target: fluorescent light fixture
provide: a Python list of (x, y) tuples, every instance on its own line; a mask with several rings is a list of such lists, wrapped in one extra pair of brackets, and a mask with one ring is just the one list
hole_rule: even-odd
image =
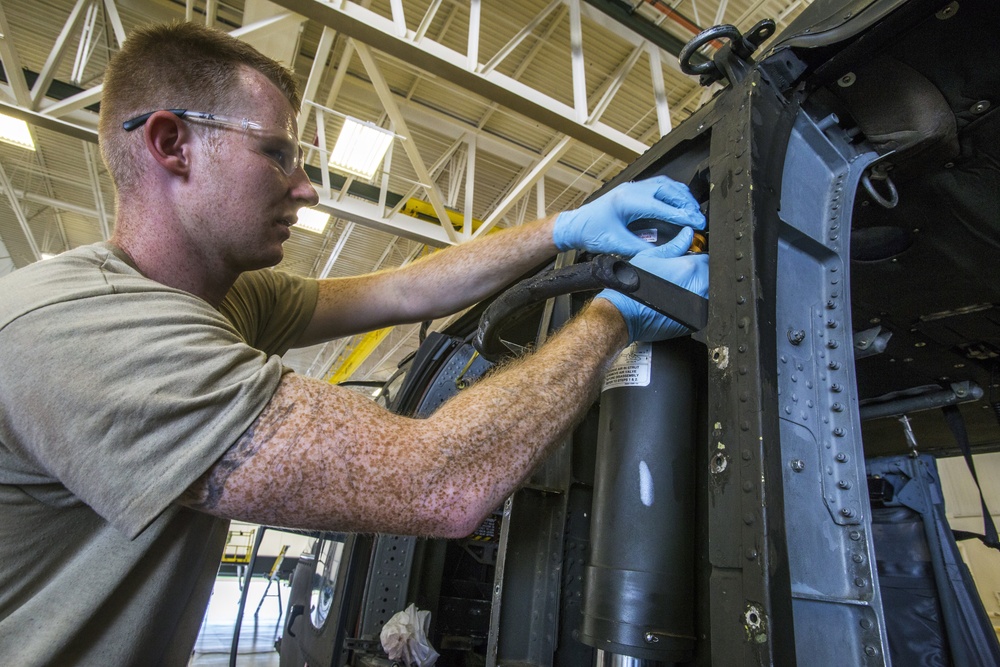
[(34, 151), (35, 146), (30, 133), (26, 122), (0, 113), (0, 140), (15, 145)]
[(329, 163), (331, 168), (369, 180), (373, 177), (380, 165), (395, 135), (392, 131), (383, 129), (372, 123), (345, 116), (343, 126), (332, 153)]
[(300, 208), (297, 215), (298, 217), (296, 227), (320, 234), (324, 232), (329, 221), (330, 215), (319, 210), (308, 208)]

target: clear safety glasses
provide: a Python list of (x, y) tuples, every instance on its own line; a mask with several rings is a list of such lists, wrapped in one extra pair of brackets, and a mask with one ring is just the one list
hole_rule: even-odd
[[(303, 166), (303, 152), (295, 136), (286, 130), (277, 128), (265, 129), (261, 124), (246, 118), (241, 119), (185, 109), (166, 109), (171, 113), (185, 120), (205, 123), (241, 131), (246, 139), (248, 148), (273, 161), (286, 176), (290, 176), (299, 168)], [(125, 121), (122, 126), (126, 132), (130, 132), (142, 126), (156, 110)]]

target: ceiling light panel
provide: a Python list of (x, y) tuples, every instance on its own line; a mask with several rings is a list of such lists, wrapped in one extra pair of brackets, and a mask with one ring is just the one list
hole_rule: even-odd
[(383, 129), (372, 123), (347, 117), (344, 123), (332, 153), (329, 163), (330, 167), (364, 179), (369, 180), (375, 175), (395, 135), (390, 131)]

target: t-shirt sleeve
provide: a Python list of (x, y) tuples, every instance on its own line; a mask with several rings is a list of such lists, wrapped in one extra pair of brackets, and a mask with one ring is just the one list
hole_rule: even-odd
[(311, 320), (315, 310), (318, 288), (316, 280), (269, 269), (243, 273), (227, 295), (220, 309), (223, 313), (252, 346), (272, 354), (284, 354), (296, 342)]
[[(37, 466), (39, 488), (44, 487), (44, 475), (61, 484), (127, 536), (134, 538), (217, 460), (253, 422), (269, 401), (285, 371), (279, 357), (252, 346), (227, 318), (200, 299), (176, 290), (94, 295), (49, 305), (27, 313), (0, 329), (0, 350), (18, 350), (17, 354), (0, 354), (0, 376), (6, 385), (0, 395), (1, 437), (6, 449)], [(285, 331), (284, 339), (298, 337), (294, 327)]]

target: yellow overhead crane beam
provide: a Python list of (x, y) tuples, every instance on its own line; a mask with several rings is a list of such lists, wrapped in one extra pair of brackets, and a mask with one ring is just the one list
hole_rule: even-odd
[[(414, 198), (410, 198), (400, 210), (401, 213), (433, 223), (440, 223), (439, 219), (430, 203)], [(464, 217), (459, 213), (449, 208), (446, 210), (450, 221), (457, 230), (462, 230), (464, 226)], [(472, 219), (472, 231), (476, 230), (483, 224), (482, 220)]]
[(327, 376), (327, 381), (333, 385), (348, 380), (351, 376), (372, 353), (391, 331), (392, 327), (387, 327), (363, 335), (353, 347), (341, 365)]

